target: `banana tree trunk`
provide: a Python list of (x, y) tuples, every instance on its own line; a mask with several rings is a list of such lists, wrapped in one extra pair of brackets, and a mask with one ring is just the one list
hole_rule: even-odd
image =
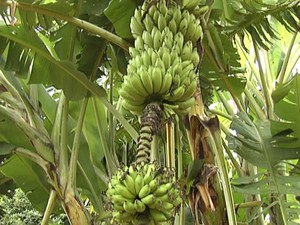
[(76, 197), (72, 194), (68, 192), (66, 192), (64, 198), (63, 205), (68, 218), (71, 225), (89, 225), (91, 224), (89, 219), (85, 212), (84, 207), (81, 203), (82, 202), (78, 201)]
[[(210, 119), (204, 122), (201, 118), (207, 118), (204, 114), (200, 91), (197, 92), (196, 103), (194, 108), (186, 120), (186, 129), (191, 153), (193, 161), (203, 161), (204, 163), (198, 175), (194, 180), (189, 197), (189, 203), (194, 220), (194, 224), (198, 225), (202, 223), (206, 225), (228, 225), (227, 213), (225, 207), (225, 200), (219, 179), (217, 176), (217, 168), (216, 166), (213, 152), (209, 143), (209, 137), (210, 133), (207, 128), (209, 125)], [(199, 213), (200, 211), (201, 218), (199, 218)]]

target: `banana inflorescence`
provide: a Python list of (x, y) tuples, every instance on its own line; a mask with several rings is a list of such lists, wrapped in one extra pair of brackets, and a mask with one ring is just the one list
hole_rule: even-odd
[(203, 35), (199, 20), (199, 15), (203, 14), (203, 8), (198, 6), (202, 0), (183, 0), (181, 6), (170, 0), (153, 0), (149, 2), (145, 1), (143, 5), (136, 10), (130, 24), (131, 31), (135, 39), (134, 46), (128, 50), (131, 57), (127, 69), (127, 73), (119, 93), (123, 100), (123, 107), (137, 115), (141, 115), (141, 125), (137, 147), (136, 161), (128, 167), (120, 168), (110, 180), (106, 194), (111, 204), (114, 222), (121, 224), (157, 224), (161, 225), (170, 224), (174, 218), (176, 212), (182, 200), (174, 169), (160, 167), (157, 163), (150, 162), (151, 144), (154, 135), (158, 135), (163, 121), (163, 116), (168, 117), (173, 114), (185, 115), (194, 103), (194, 95), (197, 85), (197, 70), (200, 58), (197, 50), (197, 46)]
[(175, 173), (172, 169), (159, 167), (156, 163), (132, 163), (129, 167), (120, 168), (116, 174), (111, 179), (109, 183), (109, 187), (106, 193), (110, 201), (114, 219), (117, 223), (124, 224), (167, 224), (170, 219), (174, 217), (178, 207), (181, 203), (181, 198), (179, 189), (175, 177)]
[(135, 12), (130, 25), (132, 34), (135, 39), (134, 47), (130, 48), (129, 52), (131, 56), (127, 69), (127, 73), (119, 93), (124, 98), (123, 106), (134, 114), (140, 115), (147, 104), (151, 102), (156, 102), (162, 104), (164, 113), (167, 116), (174, 113), (181, 114), (186, 114), (189, 109), (194, 102), (193, 96), (197, 85), (197, 79), (196, 70), (199, 63), (199, 55), (196, 46), (198, 41), (201, 40), (203, 34), (199, 21), (194, 14), (190, 12), (197, 8), (197, 4), (193, 0), (193, 4), (185, 3), (186, 7), (178, 5), (174, 2), (162, 0), (152, 6), (147, 1), (140, 7)]
[(162, 109), (160, 105), (155, 103), (150, 103), (148, 104), (147, 104), (143, 111), (141, 118), (141, 126), (137, 145), (137, 149), (136, 162), (141, 162), (148, 163), (150, 162), (151, 150), (151, 143), (153, 139), (153, 135), (157, 135), (160, 133), (162, 122)]

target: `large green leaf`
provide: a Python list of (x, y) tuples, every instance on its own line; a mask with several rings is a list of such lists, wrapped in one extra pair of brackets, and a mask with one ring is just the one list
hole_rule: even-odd
[(14, 181), (13, 183), (13, 179), (8, 177), (4, 176), (4, 174), (0, 172), (0, 195), (2, 194), (6, 195), (10, 195), (12, 189), (13, 191), (16, 187)]
[[(219, 90), (223, 90), (228, 91), (233, 95), (238, 96), (243, 92), (246, 84), (246, 78), (241, 74), (245, 72), (241, 67), (240, 62), (240, 58), (237, 50), (233, 44), (233, 40), (218, 30), (214, 24), (209, 23), (207, 27), (207, 36), (204, 36), (203, 44), (204, 48), (204, 57), (200, 67), (200, 84), (203, 85), (202, 82), (208, 83), (214, 87)], [(204, 93), (208, 90), (204, 87), (202, 92)]]
[[(271, 131), (271, 125), (269, 120), (261, 121), (259, 120), (253, 121), (248, 117), (246, 113), (238, 113), (238, 116), (234, 117), (230, 128), (233, 130), (233, 134), (228, 137), (229, 145), (234, 150), (245, 160), (258, 167), (267, 169), (264, 173), (255, 175), (241, 181), (241, 177), (233, 182), (234, 186), (233, 189), (241, 193), (262, 194), (272, 194), (276, 200), (274, 203), (279, 205), (282, 214), (286, 221), (291, 221), (295, 219), (294, 215), (299, 209), (299, 204), (294, 200), (288, 200), (281, 197), (281, 195), (294, 196), (299, 192), (299, 174), (294, 176), (287, 176), (287, 175), (291, 169), (286, 162), (292, 159), (298, 159), (300, 154), (300, 148), (295, 148), (285, 147), (279, 144), (276, 136), (272, 136)], [(280, 134), (284, 137), (287, 133)]]
[[(22, 147), (28, 149), (33, 149), (32, 143), (31, 143), (29, 139), (17, 125), (11, 121), (7, 120), (7, 118), (6, 118), (1, 115), (0, 116), (0, 142), (8, 143), (13, 145), (17, 147)], [(4, 146), (1, 146), (0, 151), (0, 155), (2, 151), (6, 151), (6, 148), (1, 148)]]
[(60, 66), (54, 66), (53, 63), (44, 58), (37, 55), (34, 60), (32, 71), (29, 79), (29, 83), (36, 84), (42, 83), (46, 85), (52, 84), (58, 89), (62, 89), (67, 97), (71, 100), (76, 100), (80, 99), (85, 96), (87, 92), (85, 88), (77, 81), (69, 76), (68, 73), (72, 73), (82, 77), (86, 76), (77, 70), (74, 64), (69, 61), (59, 61)]
[[(102, 192), (106, 190), (106, 185), (107, 185), (104, 180), (103, 180), (98, 176), (97, 172), (101, 171), (103, 173), (102, 176), (106, 178), (106, 176), (103, 171), (99, 169), (96, 173), (94, 163), (91, 159), (91, 153), (89, 149), (89, 147), (86, 142), (83, 142), (80, 147), (77, 166), (78, 164), (77, 175), (77, 186), (82, 192), (82, 193), (86, 195), (92, 203), (96, 211), (99, 211), (101, 207), (103, 207), (101, 204)], [(98, 151), (99, 153), (99, 148)]]
[(272, 95), (275, 103), (274, 106), (274, 111), (281, 121), (272, 121), (271, 125), (272, 133), (275, 137), (278, 145), (288, 148), (295, 148), (300, 147), (300, 125), (299, 127), (300, 121), (300, 74), (294, 76), (291, 81), (283, 85), (278, 86)]
[[(5, 24), (0, 27), (0, 35), (7, 38), (11, 40), (9, 44), (15, 46), (15, 43), (21, 46), (25, 49), (30, 49), (37, 54), (34, 60), (32, 72), (29, 81), (32, 83), (44, 83), (48, 85), (52, 84), (57, 87), (63, 89), (67, 97), (73, 100), (81, 99), (86, 93), (86, 89), (77, 81), (81, 80), (85, 80), (87, 82), (85, 75), (77, 70), (74, 64), (68, 61), (60, 61), (56, 55), (52, 45), (46, 39), (42, 38), (42, 35), (38, 35), (34, 30), (28, 30), (21, 26), (7, 27)], [(19, 62), (15, 59), (18, 59), (23, 51), (11, 52), (8, 51), (8, 56), (6, 60), (6, 64), (9, 64)], [(20, 65), (20, 67), (24, 67), (24, 65)], [(22, 61), (18, 63), (22, 63)]]
[[(104, 156), (104, 148), (108, 149), (108, 140), (109, 140), (107, 131), (108, 129), (107, 116), (105, 108), (101, 102), (95, 98), (91, 98), (89, 101), (86, 112), (85, 117), (83, 128), (83, 132), (87, 140), (91, 154), (92, 161), (94, 162), (94, 165), (99, 167), (102, 165), (102, 161)], [(103, 137), (100, 136), (99, 133), (103, 135)], [(96, 123), (100, 121), (100, 124)], [(101, 130), (97, 129), (100, 127)]]
[(0, 167), (0, 171), (7, 177), (12, 178), (19, 188), (20, 187), (25, 192), (26, 192), (28, 197), (35, 208), (41, 211), (45, 209), (47, 201), (49, 194), (50, 187), (47, 182), (46, 177), (41, 168), (40, 168), (35, 164), (32, 161), (28, 160), (21, 156), (16, 154), (11, 157), (4, 162)]
[(232, 123), (230, 127), (235, 134), (228, 136), (229, 146), (237, 152), (241, 156), (248, 161), (257, 166), (270, 169), (270, 166), (274, 166), (282, 160), (297, 159), (300, 153), (300, 148), (284, 148), (276, 143), (276, 139), (272, 136), (271, 132), (270, 121), (258, 121), (254, 122), (244, 113), (239, 113), (238, 116), (234, 117)]
[(270, 21), (270, 17), (275, 19), (281, 23), (285, 28), (291, 32), (294, 32), (300, 29), (299, 23), (297, 23), (297, 17), (299, 18), (298, 10), (299, 6), (299, 0), (292, 1), (288, 0), (278, 0), (272, 3), (267, 4), (262, 1), (240, 1), (230, 0), (230, 1), (234, 7), (234, 13), (230, 14), (230, 18), (227, 18), (227, 22), (229, 22), (229, 25), (225, 26), (225, 30), (231, 35), (237, 34), (243, 38), (246, 34), (250, 34), (253, 40), (262, 47), (266, 49), (269, 48), (268, 44), (272, 44), (274, 39), (278, 38), (278, 34), (275, 28)]
[(124, 38), (130, 38), (132, 37), (129, 24), (130, 24), (130, 20), (133, 15), (134, 10), (138, 7), (136, 1), (132, 0), (112, 0), (109, 5), (105, 10), (105, 14), (113, 24), (117, 34), (121, 37)]

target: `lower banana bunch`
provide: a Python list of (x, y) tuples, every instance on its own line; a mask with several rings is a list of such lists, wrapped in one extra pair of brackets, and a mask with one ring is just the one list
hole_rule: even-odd
[(152, 6), (146, 2), (136, 10), (134, 16), (131, 21), (131, 30), (135, 40), (134, 48), (130, 48), (129, 52), (131, 57), (127, 70), (127, 76), (124, 77), (124, 81), (119, 92), (123, 99), (123, 106), (134, 114), (140, 115), (145, 106), (151, 102), (156, 102), (164, 105), (164, 114), (186, 114), (194, 102), (193, 96), (197, 86), (197, 70), (200, 59), (196, 46), (197, 41), (201, 39), (203, 35), (199, 20), (187, 9), (172, 2), (168, 4), (163, 0)]
[(146, 164), (142, 162), (137, 164), (134, 163), (129, 166), (119, 170), (110, 180), (106, 194), (111, 203), (111, 207), (113, 212), (113, 217), (114, 221), (123, 224), (169, 224), (174, 217), (179, 205), (181, 204), (181, 198), (179, 189), (175, 178), (175, 174), (173, 170), (165, 168), (160, 168), (157, 164), (153, 163)]

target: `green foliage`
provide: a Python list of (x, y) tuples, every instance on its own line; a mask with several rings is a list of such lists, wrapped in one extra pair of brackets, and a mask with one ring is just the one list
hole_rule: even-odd
[(273, 43), (272, 39), (279, 38), (277, 33), (276, 28), (270, 20), (269, 17), (275, 18), (278, 22), (282, 24), (289, 32), (294, 32), (300, 28), (297, 22), (297, 18), (299, 18), (299, 0), (292, 1), (288, 0), (283, 1), (274, 1), (271, 3), (266, 3), (266, 1), (230, 1), (233, 6), (232, 15), (231, 13), (228, 19), (230, 26), (226, 25), (225, 28), (230, 36), (237, 34), (243, 39), (248, 33), (254, 40), (257, 44), (266, 49), (270, 47), (265, 43), (271, 44)]
[[(16, 189), (12, 194), (12, 196), (10, 197), (6, 195), (0, 196), (0, 225), (36, 225), (41, 223), (42, 219), (42, 215), (40, 212), (33, 208), (25, 193), (20, 189)], [(53, 218), (49, 223), (49, 225), (66, 225), (66, 218), (63, 214), (59, 214), (61, 215), (51, 217)]]
[(137, 5), (136, 1), (132, 0), (121, 0), (123, 1), (116, 0), (112, 0), (109, 5), (105, 10), (105, 14), (114, 26), (116, 32), (120, 37), (125, 38), (131, 38), (132, 36), (131, 32), (130, 31), (130, 27), (127, 25), (130, 24), (130, 20), (133, 15), (134, 10), (136, 9)]

